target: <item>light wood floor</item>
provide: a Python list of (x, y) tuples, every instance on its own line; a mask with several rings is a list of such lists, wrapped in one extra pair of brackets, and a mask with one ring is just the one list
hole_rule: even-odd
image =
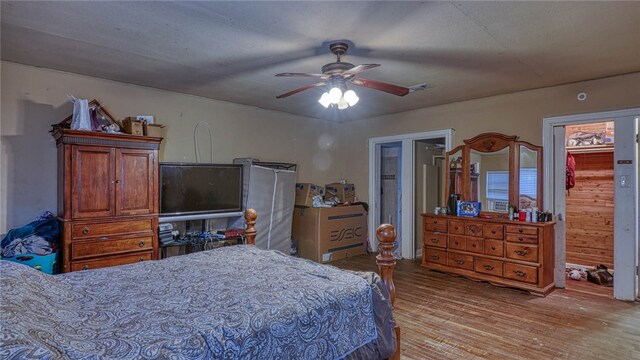
[[(488, 284), (426, 270), (420, 267), (418, 261), (400, 260), (394, 277), (398, 295), (394, 313), (402, 332), (401, 354), (403, 359), (478, 359), (482, 358), (501, 359), (640, 359), (640, 304), (619, 301), (581, 292), (558, 289), (545, 298), (534, 296), (515, 289), (501, 288)], [(335, 266), (346, 269), (377, 271), (373, 254), (333, 262)]]

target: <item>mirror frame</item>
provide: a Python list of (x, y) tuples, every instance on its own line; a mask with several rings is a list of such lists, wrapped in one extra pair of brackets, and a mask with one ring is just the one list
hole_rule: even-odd
[[(537, 152), (538, 156), (537, 161), (537, 206), (540, 211), (543, 211), (543, 189), (542, 185), (543, 177), (543, 150), (541, 146), (537, 146), (525, 141), (518, 141), (518, 136), (511, 136), (499, 133), (490, 132), (481, 134), (469, 139), (463, 140), (464, 144), (457, 147), (446, 153), (447, 178), (445, 189), (446, 198), (448, 199), (450, 192), (450, 156), (461, 150), (462, 158), (462, 169), (470, 169), (470, 159), (471, 149), (483, 153), (499, 151), (505, 148), (509, 148), (509, 172), (510, 176), (509, 187), (509, 203), (519, 207), (519, 200), (520, 146), (522, 145), (533, 151)], [(461, 178), (461, 201), (467, 201), (471, 198), (470, 171), (462, 171)], [(499, 216), (506, 216), (506, 213), (499, 213), (483, 211), (481, 212)]]

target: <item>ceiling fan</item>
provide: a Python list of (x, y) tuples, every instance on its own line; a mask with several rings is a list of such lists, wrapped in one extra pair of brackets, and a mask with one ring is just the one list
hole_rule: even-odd
[(319, 87), (323, 87), (327, 90), (318, 101), (326, 108), (332, 105), (336, 105), (340, 109), (345, 109), (350, 106), (354, 106), (359, 100), (355, 92), (347, 88), (347, 84), (351, 84), (369, 88), (385, 92), (399, 96), (404, 96), (414, 91), (427, 88), (427, 84), (421, 84), (410, 88), (373, 80), (356, 77), (362, 72), (380, 66), (380, 64), (364, 64), (356, 66), (350, 63), (340, 61), (342, 56), (347, 52), (349, 45), (344, 42), (334, 42), (329, 45), (330, 51), (337, 56), (337, 61), (326, 64), (322, 68), (322, 73), (282, 73), (274, 75), (277, 77), (309, 77), (322, 79), (321, 81), (279, 95), (275, 98), (281, 99), (312, 88)]

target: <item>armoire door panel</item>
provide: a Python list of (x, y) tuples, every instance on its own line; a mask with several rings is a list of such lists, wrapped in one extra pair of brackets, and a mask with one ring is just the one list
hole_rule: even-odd
[(114, 149), (94, 146), (73, 146), (72, 155), (72, 177), (74, 180), (72, 186), (72, 218), (84, 218), (108, 216), (113, 216), (115, 213), (114, 190), (114, 169), (113, 165), (114, 157)]
[(153, 193), (154, 151), (138, 150), (118, 149), (116, 155), (116, 207), (118, 215), (132, 215), (149, 214), (153, 212)]

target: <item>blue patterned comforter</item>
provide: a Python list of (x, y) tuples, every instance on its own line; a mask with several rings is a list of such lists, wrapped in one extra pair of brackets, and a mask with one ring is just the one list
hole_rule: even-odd
[[(0, 261), (1, 281), (1, 317), (0, 358), (17, 359), (33, 358), (56, 359), (320, 359), (388, 357), (393, 352), (395, 345), (387, 293), (377, 276), (353, 273), (249, 246), (233, 246), (172, 258), (123, 266), (51, 276), (14, 262)], [(374, 317), (374, 302), (381, 310)]]

